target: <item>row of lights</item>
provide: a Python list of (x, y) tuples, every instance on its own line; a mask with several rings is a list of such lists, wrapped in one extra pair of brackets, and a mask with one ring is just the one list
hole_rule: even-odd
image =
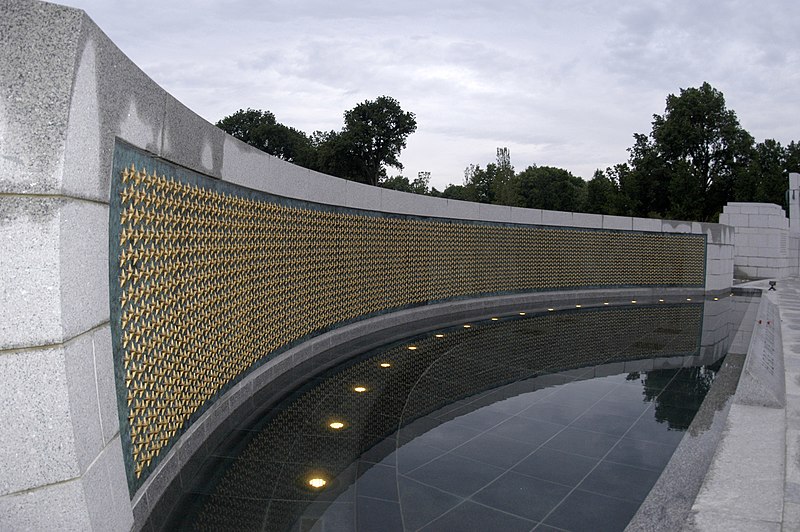
[[(314, 489), (321, 489), (327, 484), (327, 480), (319, 475), (308, 479), (307, 484)], [(333, 421), (328, 424), (328, 427), (334, 430), (341, 430), (346, 427), (345, 423), (341, 421)], [(369, 390), (363, 385), (357, 385), (352, 390), (357, 393), (364, 393)], [(387, 362), (381, 362), (378, 367), (387, 368), (391, 367), (391, 363)], [(409, 345), (406, 350), (413, 351), (419, 350), (417, 345)], [(433, 336), (440, 339), (446, 336), (442, 333), (437, 333)], [(464, 324), (463, 328), (468, 329), (473, 326), (470, 324)], [(500, 317), (491, 317), (491, 321), (499, 321)], [(547, 312), (553, 312), (556, 308), (547, 308)], [(574, 308), (582, 308), (582, 304), (576, 304)], [(527, 312), (519, 312), (519, 316), (525, 316)], [(636, 304), (638, 300), (630, 300), (631, 304)], [(603, 302), (604, 307), (611, 304), (608, 302)], [(660, 298), (658, 301), (662, 303), (666, 300)], [(717, 302), (719, 298), (715, 297), (712, 299)], [(686, 301), (692, 301), (692, 298), (686, 298)]]

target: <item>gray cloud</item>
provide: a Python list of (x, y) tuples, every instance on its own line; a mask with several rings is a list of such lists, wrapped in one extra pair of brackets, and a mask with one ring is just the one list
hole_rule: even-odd
[(625, 160), (634, 132), (648, 132), (653, 113), (663, 113), (665, 96), (707, 81), (725, 93), (729, 108), (735, 109), (743, 125), (759, 140), (772, 136), (785, 143), (798, 136), (791, 119), (800, 114), (800, 36), (794, 26), (800, 18), (800, 4), (788, 1), (633, 0), (609, 3), (569, 0), (557, 2), (487, 1), (329, 2), (321, 0), (290, 2), (242, 0), (177, 3), (148, 0), (64, 0), (85, 10), (143, 70), (178, 98), (211, 122), (244, 107), (270, 109), (283, 122), (306, 131), (341, 128), (343, 111), (364, 100), (388, 93), (417, 115), (418, 127), (401, 158), (409, 176), (428, 169), (439, 188), (451, 180), (460, 182), (465, 165), (492, 162), (496, 146), (508, 146), (517, 169), (533, 164), (560, 166), (589, 179), (593, 171)]

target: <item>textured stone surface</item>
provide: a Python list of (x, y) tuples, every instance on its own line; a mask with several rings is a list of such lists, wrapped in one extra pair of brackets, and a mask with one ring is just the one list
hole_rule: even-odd
[(511, 207), (510, 211), (512, 223), (539, 224), (542, 222), (542, 210), (538, 209), (527, 209), (515, 207)]
[(220, 178), (222, 174), (225, 133), (220, 129), (215, 127), (190, 110), (171, 95), (167, 95), (163, 134), (162, 135), (163, 142), (160, 155), (169, 160), (184, 166), (195, 169), (207, 175)]
[(124, 55), (90, 19), (86, 18), (83, 22), (70, 109), (63, 169), (63, 194), (107, 203), (109, 197), (110, 171), (115, 137), (157, 154), (161, 147), (161, 131), (163, 124), (166, 95), (156, 84)]
[(119, 432), (119, 416), (117, 408), (116, 389), (114, 378), (113, 356), (110, 326), (107, 324), (94, 330), (92, 334), (92, 342), (94, 365), (94, 374), (97, 384), (97, 399), (99, 403), (99, 410), (104, 444), (108, 444)]
[(67, 200), (62, 203), (60, 215), (60, 277), (62, 338), (68, 339), (74, 336), (109, 320), (108, 225), (108, 206), (86, 201)]
[(546, 225), (563, 226), (568, 226), (572, 224), (572, 213), (570, 212), (542, 210), (542, 219), (541, 223)]
[(28, 194), (57, 194), (61, 188), (61, 171), (75, 59), (83, 12), (51, 4), (26, 0), (2, 0), (0, 7), (0, 74), (0, 139), (0, 192)]
[(62, 337), (60, 308), (59, 253), (59, 214), (63, 201), (51, 198), (0, 196), (0, 349), (51, 344), (58, 342)]
[(633, 218), (629, 217), (615, 216), (603, 215), (603, 228), (610, 229), (632, 230), (633, 226)]
[(130, 530), (133, 523), (133, 516), (129, 500), (127, 486), (124, 480), (124, 465), (122, 461), (122, 450), (119, 438), (115, 438), (99, 455), (81, 479), (89, 516), (93, 530), (114, 531)]
[(94, 461), (97, 456), (105, 445), (101, 423), (100, 410), (95, 372), (93, 335), (91, 331), (72, 340), (64, 345), (64, 351), (67, 387), (69, 394), (69, 414), (74, 431), (76, 452), (81, 473), (86, 471), (90, 463)]
[(479, 214), (482, 220), (486, 221), (503, 222), (511, 222), (511, 207), (501, 205), (479, 204)]
[(724, 435), (702, 487), (693, 506), (688, 524), (690, 530), (723, 530), (715, 527), (720, 523), (727, 523), (727, 530), (750, 530), (753, 521), (780, 528), (782, 516), (784, 487), (785, 415), (783, 409), (734, 404), (730, 410)]
[(73, 433), (67, 390), (67, 378), (64, 366), (64, 351), (60, 348), (50, 348), (7, 352), (0, 355), (0, 373), (4, 382), (0, 389), (0, 428), (0, 462), (3, 466), (3, 473), (0, 477), (0, 495), (24, 490), (73, 478), (80, 474)]
[(11, 531), (34, 531), (57, 530), (82, 532), (93, 529), (86, 508), (86, 501), (80, 480), (73, 480), (34, 490), (12, 495), (0, 496), (0, 529)]
[(765, 295), (761, 299), (748, 351), (747, 361), (741, 377), (736, 397), (736, 402), (741, 404), (782, 408), (785, 404), (785, 382), (781, 336), (780, 317), (778, 309), (769, 296)]
[(355, 182), (348, 181), (346, 184), (346, 190), (344, 200), (344, 205), (348, 207), (355, 208), (373, 210), (378, 210), (382, 202), (382, 194), (385, 189)]
[(660, 219), (642, 218), (633, 218), (633, 229), (638, 230), (656, 232), (662, 232), (662, 224)]

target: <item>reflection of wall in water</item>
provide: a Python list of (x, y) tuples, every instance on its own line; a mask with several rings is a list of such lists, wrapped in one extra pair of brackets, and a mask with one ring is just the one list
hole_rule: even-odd
[[(259, 433), (244, 446), (239, 459), (234, 459), (228, 470), (219, 474), (219, 484), (197, 514), (197, 523), (206, 526), (233, 526), (245, 529), (266, 522), (269, 529), (283, 529), (291, 525), (303, 509), (317, 495), (306, 490), (300, 482), (310, 469), (321, 467), (330, 479), (342, 473), (364, 452), (404, 425), (423, 415), (478, 392), (545, 373), (618, 362), (622, 372), (625, 362), (654, 357), (686, 357), (699, 360), (703, 304), (688, 304), (591, 310), (548, 314), (526, 318), (476, 324), (470, 329), (449, 329), (441, 339), (432, 335), (413, 341), (417, 349), (410, 352), (406, 343), (356, 362), (330, 376), (291, 401), (284, 410), (265, 420)], [(351, 429), (337, 434), (326, 428), (331, 419), (345, 419)], [(367, 386), (367, 394), (353, 393), (352, 386)], [(392, 364), (387, 368), (379, 367), (382, 361)], [(335, 497), (335, 487), (325, 497)], [(274, 499), (268, 506), (263, 499)]]

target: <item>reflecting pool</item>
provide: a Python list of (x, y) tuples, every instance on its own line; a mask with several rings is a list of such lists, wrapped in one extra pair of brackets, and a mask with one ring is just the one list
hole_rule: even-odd
[(711, 320), (704, 301), (684, 304), (636, 305), (499, 317), (438, 330), (359, 355), (307, 381), (236, 429), (202, 465), (167, 528), (283, 531), (500, 530), (623, 530), (660, 476), (711, 387), (736, 327), (727, 319)]

